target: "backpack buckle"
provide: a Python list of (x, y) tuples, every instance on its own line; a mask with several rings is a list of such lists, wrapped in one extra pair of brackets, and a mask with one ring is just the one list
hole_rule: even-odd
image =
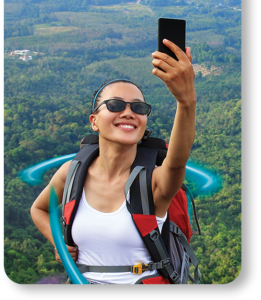
[(138, 263), (138, 264), (133, 266), (132, 271), (133, 274), (138, 275), (142, 274), (144, 272), (149, 270), (149, 264)]
[(171, 261), (170, 258), (168, 258), (162, 261), (163, 268), (164, 267), (165, 267), (169, 265), (170, 265)]
[(174, 234), (178, 236), (181, 236), (182, 234), (182, 232), (178, 226), (177, 225), (174, 229)]
[(64, 216), (62, 216), (62, 222), (64, 229), (66, 226), (66, 224)]
[(151, 133), (152, 135), (153, 130), (147, 127), (145, 130), (142, 140), (146, 140), (149, 136), (150, 138)]
[(175, 271), (173, 271), (172, 274), (169, 275), (170, 279), (172, 280), (174, 284), (178, 284), (182, 282), (180, 282), (180, 277), (178, 273)]
[(159, 232), (155, 230), (154, 229), (151, 233), (150, 231), (150, 236), (151, 240), (155, 242), (157, 239), (158, 241), (159, 236)]

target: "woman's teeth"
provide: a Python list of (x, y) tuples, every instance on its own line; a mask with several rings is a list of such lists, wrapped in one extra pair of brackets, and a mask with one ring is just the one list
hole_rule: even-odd
[(130, 125), (119, 125), (119, 127), (124, 128), (129, 128), (134, 129), (134, 126)]

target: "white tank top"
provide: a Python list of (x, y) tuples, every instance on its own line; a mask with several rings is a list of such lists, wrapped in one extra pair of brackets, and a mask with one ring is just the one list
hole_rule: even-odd
[[(118, 210), (110, 213), (103, 213), (91, 207), (86, 200), (84, 190), (82, 195), (72, 228), (72, 237), (78, 248), (78, 263), (88, 265), (109, 266), (132, 265), (140, 263), (148, 263), (152, 261), (151, 257), (137, 230), (133, 221), (131, 215), (127, 209), (125, 200)], [(130, 272), (116, 273), (101, 273), (89, 272), (83, 274), (89, 282), (103, 284), (134, 284), (139, 278), (157, 273), (154, 271), (147, 271), (140, 275), (136, 275)], [(167, 215), (163, 218), (156, 217), (160, 232)]]

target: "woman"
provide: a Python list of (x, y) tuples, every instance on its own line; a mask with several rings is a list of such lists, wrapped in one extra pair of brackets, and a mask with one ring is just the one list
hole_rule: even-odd
[[(134, 83), (124, 80), (108, 81), (98, 90), (94, 96), (92, 113), (89, 117), (93, 130), (99, 133), (99, 145), (100, 153), (89, 168), (83, 190), (82, 198), (72, 228), (72, 237), (77, 247), (67, 247), (73, 259), (79, 263), (90, 265), (134, 265), (138, 262), (147, 263), (152, 260), (141, 239), (126, 208), (124, 192), (124, 187), (130, 173), (130, 169), (136, 155), (137, 144), (142, 138), (145, 131), (150, 110), (141, 91)], [(177, 101), (177, 109), (174, 123), (170, 138), (168, 152), (162, 166), (155, 168), (152, 175), (152, 189), (156, 216), (160, 230), (165, 219), (168, 206), (182, 184), (185, 176), (185, 168), (195, 136), (195, 118), (196, 96), (194, 85), (195, 76), (191, 62), (190, 48), (186, 48), (185, 53), (172, 42), (164, 39), (163, 43), (175, 53), (179, 61), (177, 61), (165, 54), (157, 51), (152, 54), (154, 68), (152, 73), (164, 81), (170, 91)], [(70, 162), (67, 162), (56, 172), (49, 184), (36, 199), (31, 209), (32, 219), (42, 234), (54, 245), (49, 222), (48, 208), (50, 185), (54, 185), (60, 204), (62, 199), (65, 181)], [(136, 275), (128, 272), (122, 273), (84, 273), (88, 281), (96, 283), (134, 283), (142, 276), (152, 274), (156, 271), (147, 271), (146, 274)], [(112, 99), (116, 99), (116, 104), (123, 107), (114, 112)], [(57, 261), (61, 262), (58, 254), (55, 249)]]

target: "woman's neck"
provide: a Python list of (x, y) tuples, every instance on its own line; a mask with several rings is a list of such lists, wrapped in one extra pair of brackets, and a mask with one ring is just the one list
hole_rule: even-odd
[(99, 156), (95, 162), (95, 166), (96, 170), (102, 173), (107, 176), (108, 180), (113, 180), (120, 176), (123, 176), (127, 172), (129, 176), (131, 164), (132, 165), (135, 159), (137, 150), (137, 144), (133, 145), (121, 145), (117, 143), (113, 143), (101, 140), (99, 142), (99, 152), (100, 150)]

